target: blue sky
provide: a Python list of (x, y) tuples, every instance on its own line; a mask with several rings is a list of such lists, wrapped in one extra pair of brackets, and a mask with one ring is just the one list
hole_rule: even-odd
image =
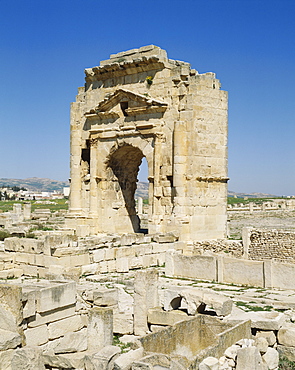
[(70, 102), (74, 101), (77, 90), (84, 82), (84, 68), (97, 65), (113, 53), (150, 44), (154, 44), (166, 49), (170, 58), (187, 61), (201, 73), (211, 71), (216, 73), (224, 88), (229, 94), (229, 189), (238, 192), (261, 192), (283, 195), (295, 195), (295, 44), (295, 1), (291, 0), (182, 0), (126, 1), (72, 0), (0, 0), (0, 131), (0, 176), (9, 178), (46, 177), (58, 180), (66, 180), (69, 176), (69, 116)]

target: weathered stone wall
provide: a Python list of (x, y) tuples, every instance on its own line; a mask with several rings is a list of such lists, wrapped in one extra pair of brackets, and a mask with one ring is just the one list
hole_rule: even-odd
[(97, 237), (80, 238), (78, 241), (74, 235), (49, 235), (42, 239), (10, 238), (5, 239), (4, 246), (4, 252), (1, 253), (2, 261), (0, 265), (0, 277), (4, 278), (24, 275), (44, 278), (45, 277), (64, 275), (70, 277), (77, 278), (83, 275), (91, 275), (100, 273), (117, 272), (127, 272), (133, 269), (157, 266), (161, 266), (165, 264), (165, 252), (169, 249), (174, 248), (179, 249), (183, 248), (186, 244), (179, 242), (173, 234), (160, 235), (162, 234), (148, 235), (140, 234), (108, 235)]
[(184, 255), (179, 251), (172, 250), (167, 251), (166, 258), (165, 272), (167, 276), (183, 278), (213, 280), (222, 283), (228, 283), (269, 288), (294, 289), (294, 282), (295, 264), (278, 262), (273, 260), (257, 261), (241, 258), (232, 258), (221, 255), (210, 256), (194, 255)]
[(224, 239), (219, 239), (215, 240), (206, 240), (194, 242), (193, 247), (194, 245), (193, 252), (194, 254), (198, 252), (201, 254), (205, 252), (221, 253), (222, 252), (228, 253), (231, 256), (237, 257), (241, 257), (243, 255), (244, 251), (243, 245), (241, 241), (228, 240)]
[(281, 230), (256, 229), (248, 228), (243, 229), (243, 242), (245, 250), (245, 256), (252, 260), (267, 260), (272, 259), (283, 262), (295, 262), (295, 233)]

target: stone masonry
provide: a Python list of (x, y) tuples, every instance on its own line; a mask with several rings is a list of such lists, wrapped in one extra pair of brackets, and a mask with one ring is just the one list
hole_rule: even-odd
[(220, 90), (220, 82), (216, 78), (214, 73), (199, 74), (189, 63), (168, 59), (166, 51), (152, 45), (111, 55), (109, 60), (100, 62), (100, 66), (86, 69), (85, 87), (79, 88), (76, 102), (72, 103), (71, 114), (71, 188), (69, 213), (67, 217), (67, 227), (76, 229), (78, 236), (92, 235), (100, 232), (123, 233), (131, 233), (140, 231), (140, 221), (135, 208), (134, 194), (136, 189), (137, 175), (143, 156), (148, 162), (149, 200), (148, 233), (175, 232), (181, 240), (196, 240), (222, 238), (226, 237), (227, 168), (227, 92)]

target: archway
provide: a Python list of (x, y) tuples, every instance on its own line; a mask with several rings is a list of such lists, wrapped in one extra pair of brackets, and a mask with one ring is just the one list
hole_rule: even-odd
[(140, 220), (136, 211), (136, 205), (134, 196), (137, 186), (137, 178), (140, 165), (144, 156), (140, 149), (129, 144), (125, 144), (114, 151), (109, 157), (107, 164), (107, 168), (111, 171), (108, 171), (110, 179), (113, 183), (113, 188), (116, 193), (116, 199), (120, 200), (123, 198), (126, 211), (131, 223), (134, 232), (140, 232)]

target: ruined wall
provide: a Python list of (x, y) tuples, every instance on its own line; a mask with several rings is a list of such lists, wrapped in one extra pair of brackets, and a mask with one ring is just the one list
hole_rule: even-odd
[(255, 260), (264, 260), (273, 259), (278, 261), (287, 262), (295, 262), (295, 233), (287, 231), (279, 230), (258, 229), (246, 228), (243, 231), (243, 241), (245, 252), (245, 256), (250, 259)]
[(151, 45), (112, 55), (109, 60), (100, 62), (100, 66), (86, 69), (85, 87), (80, 88), (77, 98), (71, 109), (71, 188), (69, 213), (67, 219), (67, 226), (76, 229), (79, 236), (91, 235), (100, 232), (123, 233), (138, 232), (140, 228), (134, 200), (138, 170), (143, 156), (148, 162), (149, 198), (148, 227), (149, 233), (177, 231), (181, 240), (196, 240), (222, 238), (226, 235), (227, 171), (227, 93), (220, 90), (220, 83), (213, 73), (200, 74), (190, 67), (189, 63), (168, 59), (166, 51)]

